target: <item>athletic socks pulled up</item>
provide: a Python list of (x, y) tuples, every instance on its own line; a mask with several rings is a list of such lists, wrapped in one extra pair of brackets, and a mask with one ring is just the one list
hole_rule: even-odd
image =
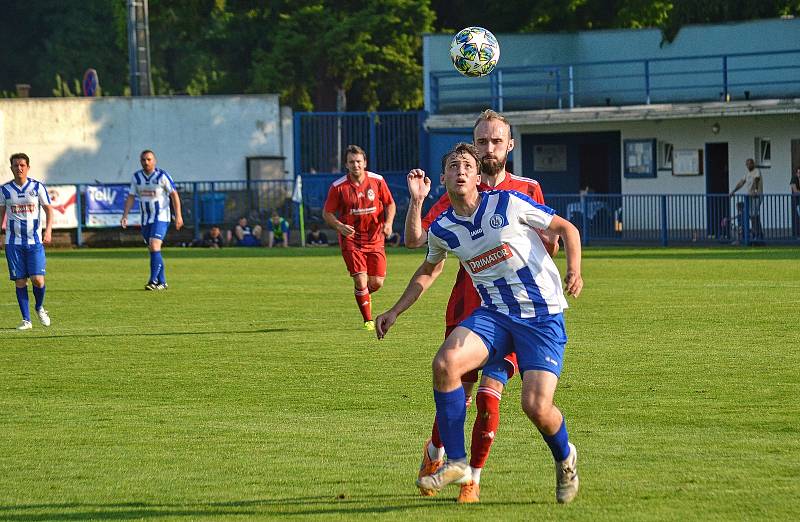
[(29, 298), (27, 286), (20, 288), (16, 286), (16, 295), (19, 306), (22, 316), (25, 321), (30, 321)]
[(33, 285), (33, 292), (35, 300), (35, 308), (38, 312), (43, 306), (45, 292), (45, 286), (39, 287)]
[(466, 459), (466, 454), (464, 436), (464, 425), (466, 414), (465, 395), (463, 387), (460, 386), (454, 390), (449, 392), (433, 391), (436, 405), (436, 419), (441, 437), (448, 459), (453, 460)]

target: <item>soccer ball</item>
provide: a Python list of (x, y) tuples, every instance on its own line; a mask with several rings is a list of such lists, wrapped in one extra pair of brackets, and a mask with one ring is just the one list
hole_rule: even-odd
[(491, 32), (481, 27), (467, 27), (458, 32), (453, 38), (450, 49), (450, 56), (456, 70), (464, 76), (473, 77), (480, 77), (490, 74), (497, 65), (500, 55), (500, 48), (497, 40)]

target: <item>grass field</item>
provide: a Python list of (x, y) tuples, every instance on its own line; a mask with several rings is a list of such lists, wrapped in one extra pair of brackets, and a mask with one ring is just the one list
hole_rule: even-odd
[[(553, 464), (548, 449), (519, 409), (520, 380), (512, 380), (501, 404), (502, 419), (498, 437), (482, 479), (482, 504), (458, 506), (455, 486), (432, 499), (418, 497), (414, 485), (423, 440), (428, 436), (433, 413), (429, 364), (442, 336), (444, 308), (457, 265), (452, 259), (440, 280), (381, 342), (363, 331), (339, 250), (165, 250), (170, 290), (159, 294), (142, 291), (148, 265), (145, 249), (53, 251), (48, 254), (47, 304), (54, 326), (16, 333), (19, 314), (10, 282), (0, 303), (0, 520), (164, 519), (417, 520), (796, 520), (800, 511), (800, 249), (587, 249), (584, 262), (585, 291), (566, 314), (569, 340), (557, 402), (564, 412), (580, 455), (581, 493), (572, 505), (555, 504)], [(398, 297), (423, 254), (391, 249), (387, 285), (373, 298), (376, 311), (383, 311)]]

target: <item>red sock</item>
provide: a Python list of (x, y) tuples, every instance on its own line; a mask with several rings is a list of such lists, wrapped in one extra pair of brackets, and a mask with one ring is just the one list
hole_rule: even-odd
[(471, 452), (470, 466), (477, 468), (483, 468), (488, 457), (497, 430), (499, 425), (499, 404), (501, 397), (500, 393), (488, 387), (479, 387), (476, 397), (477, 409), (477, 415), (473, 428), (470, 454)]
[(358, 305), (363, 318), (365, 322), (372, 320), (371, 309), (371, 302), (369, 290), (366, 288), (362, 289), (355, 289), (355, 298)]

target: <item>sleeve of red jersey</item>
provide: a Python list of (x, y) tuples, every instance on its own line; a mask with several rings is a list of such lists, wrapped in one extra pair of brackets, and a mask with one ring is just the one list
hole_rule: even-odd
[(383, 193), (382, 201), (384, 205), (389, 205), (395, 202), (390, 190), (387, 183), (386, 183), (385, 179), (381, 179), (381, 189)]
[(448, 194), (444, 193), (423, 218), (422, 223), (422, 227), (427, 232), (431, 224), (436, 218), (450, 206), (450, 202)]
[(339, 207), (339, 192), (336, 186), (331, 185), (324, 206), (324, 211), (331, 213), (335, 213)]
[(543, 193), (541, 187), (538, 183), (529, 183), (529, 194), (532, 199), (538, 203), (545, 204)]

